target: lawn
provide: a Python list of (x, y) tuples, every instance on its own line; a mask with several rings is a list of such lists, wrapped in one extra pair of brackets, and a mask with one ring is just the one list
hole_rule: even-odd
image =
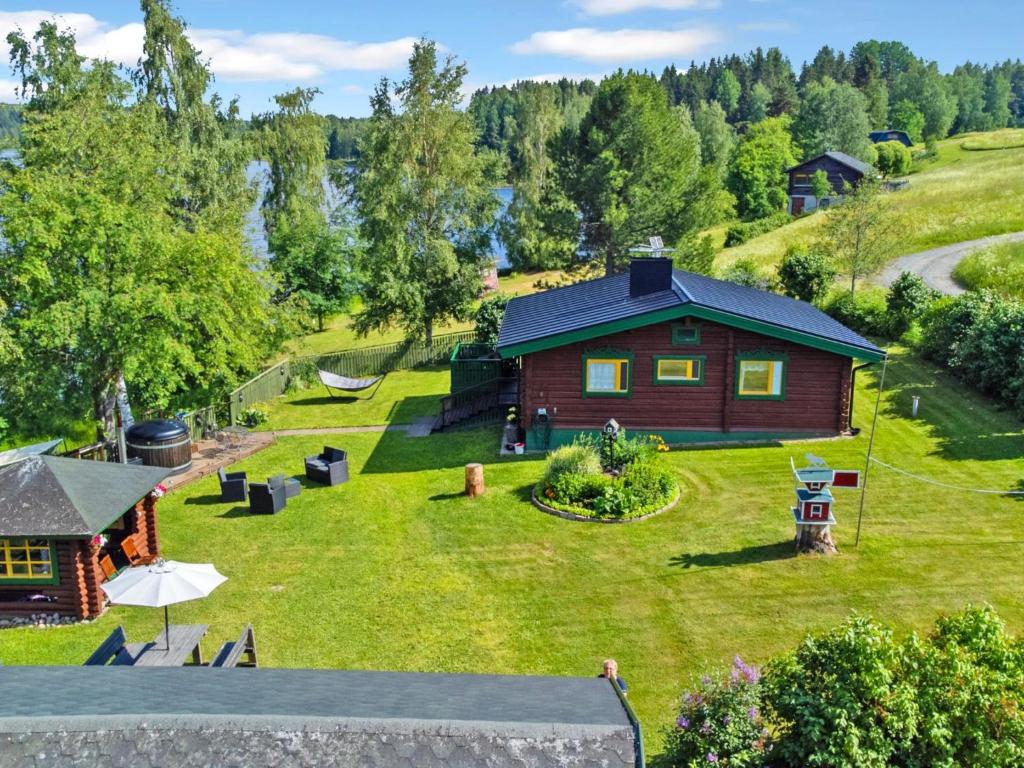
[(961, 286), (972, 290), (991, 289), (1009, 297), (1024, 298), (1024, 242), (1011, 242), (996, 245), (969, 255), (958, 264), (953, 273), (954, 278)]
[[(939, 142), (937, 158), (916, 164), (907, 189), (891, 193), (889, 199), (893, 211), (905, 221), (905, 234), (894, 257), (990, 235), (1024, 230), (1024, 175), (1018, 171), (1024, 164), (1024, 145), (987, 151), (968, 151), (962, 145), (973, 146), (972, 142), (1001, 144), (1014, 141), (1007, 132), (998, 132), (999, 136), (992, 134), (966, 134)], [(723, 268), (745, 257), (766, 268), (774, 267), (792, 244), (813, 242), (826, 214), (815, 213), (737, 247), (722, 250), (717, 257), (716, 265)]]
[(319, 383), (285, 394), (259, 406), (267, 410), (270, 418), (260, 429), (269, 430), (292, 428), (345, 427), (391, 424), (408, 424), (423, 416), (436, 415), (439, 411), (439, 399), (450, 391), (450, 372), (448, 366), (442, 367), (397, 371), (387, 374), (376, 391), (371, 389), (345, 397), (336, 392), (333, 399)]
[[(992, 603), (1017, 635), (1024, 631), (1024, 501), (938, 489), (877, 468), (871, 474), (861, 546), (853, 549), (858, 492), (837, 490), (838, 557), (793, 557), (789, 459), (811, 451), (841, 468), (862, 466), (868, 436), (803, 444), (674, 451), (666, 455), (684, 487), (681, 505), (660, 517), (623, 526), (575, 523), (544, 515), (528, 504), (527, 494), (543, 468), (540, 457), (495, 458), (496, 430), (477, 430), (416, 439), (394, 432), (339, 436), (338, 444), (351, 452), (352, 481), (335, 489), (310, 486), (277, 517), (251, 517), (244, 508), (218, 503), (216, 479), (210, 477), (169, 495), (159, 506), (164, 554), (184, 560), (215, 563), (230, 579), (208, 599), (172, 608), (172, 621), (209, 623), (208, 653), (253, 621), (262, 664), (269, 666), (593, 675), (608, 655), (617, 658), (654, 753), (683, 686), (736, 653), (756, 661), (793, 646), (805, 632), (831, 626), (856, 609), (908, 630), (928, 628), (940, 612), (958, 610), (970, 601)], [(899, 356), (889, 367), (875, 456), (950, 484), (1001, 489), (1021, 486), (1022, 424), (924, 363)], [(4, 664), (78, 663), (115, 625), (124, 624), (131, 639), (153, 637), (163, 621), (160, 611), (117, 607), (87, 626), (0, 631), (0, 657)], [(320, 448), (320, 438), (288, 438), (236, 465), (257, 479), (280, 471), (300, 473), (302, 456)], [(484, 461), (488, 492), (474, 501), (462, 496), (463, 464)], [(873, 374), (858, 376), (855, 423), (867, 426), (874, 405)], [(910, 418), (910, 397), (922, 396), (919, 418)]]
[[(375, 332), (363, 337), (357, 336), (352, 326), (352, 314), (342, 314), (329, 319), (323, 332), (315, 332), (293, 339), (286, 345), (285, 354), (294, 357), (327, 353), (354, 348), (394, 343), (404, 340), (404, 331), (396, 326), (385, 331)], [(539, 280), (555, 281), (562, 273), (558, 271), (527, 273), (515, 273), (499, 278), (499, 291), (511, 295), (519, 295), (535, 292), (533, 284)], [(472, 322), (456, 322), (435, 327), (435, 333), (440, 334), (472, 329)], [(358, 303), (353, 311), (358, 311)]]

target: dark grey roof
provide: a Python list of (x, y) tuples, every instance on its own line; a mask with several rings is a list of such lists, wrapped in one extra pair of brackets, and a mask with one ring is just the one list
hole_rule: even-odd
[(678, 316), (685, 316), (688, 311), (712, 310), (723, 323), (750, 321), (760, 324), (764, 333), (795, 332), (811, 345), (817, 340), (846, 348), (853, 357), (862, 353), (869, 358), (881, 358), (884, 351), (810, 304), (772, 293), (677, 269), (673, 271), (672, 289), (633, 298), (629, 293), (629, 275), (624, 273), (512, 299), (507, 306), (499, 336), (498, 347), (500, 352), (514, 354), (517, 347), (551, 338), (551, 346), (560, 346), (556, 337), (612, 323), (634, 319), (642, 326), (642, 316), (662, 310), (678, 309)]
[(627, 714), (607, 679), (587, 678), (283, 669), (216, 669), (205, 667), (148, 668), (136, 667), (3, 667), (0, 673), (0, 732), (7, 718), (35, 718), (101, 717), (114, 724), (121, 716), (221, 716), (242, 724), (248, 719), (272, 717), (327, 718), (342, 720), (403, 720), (546, 725), (556, 730), (558, 726), (602, 726), (615, 730), (631, 727)]
[(874, 168), (869, 164), (859, 159), (840, 151), (826, 151), (826, 152), (804, 161), (788, 169), (787, 172), (801, 168), (822, 158), (827, 157), (858, 172), (863, 175), (869, 175), (874, 173)]
[(135, 466), (51, 456), (36, 456), (0, 468), (0, 537), (83, 537), (97, 534), (146, 495), (170, 473), (164, 468)]
[(62, 442), (63, 438), (58, 438), (53, 440), (20, 447), (0, 452), (0, 466), (11, 464), (29, 457), (44, 454), (49, 454)]

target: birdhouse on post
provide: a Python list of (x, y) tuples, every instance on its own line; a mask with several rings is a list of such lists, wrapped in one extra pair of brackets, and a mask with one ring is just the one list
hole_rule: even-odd
[(791, 468), (796, 481), (796, 505), (792, 508), (796, 529), (796, 547), (799, 552), (816, 552), (830, 554), (838, 551), (831, 535), (831, 527), (837, 523), (833, 513), (834, 500), (831, 488), (859, 488), (860, 472), (855, 470), (833, 470), (820, 458), (807, 453), (806, 457), (810, 466), (798, 469), (791, 458)]

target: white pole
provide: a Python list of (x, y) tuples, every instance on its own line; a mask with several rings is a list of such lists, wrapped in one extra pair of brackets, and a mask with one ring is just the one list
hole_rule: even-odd
[(868, 482), (868, 477), (874, 440), (876, 432), (881, 395), (884, 387), (885, 376), (887, 368), (888, 356), (883, 360), (883, 365), (872, 423), (872, 429), (866, 457), (862, 489), (860, 500), (856, 533), (855, 542), (855, 547), (859, 545), (866, 493)]

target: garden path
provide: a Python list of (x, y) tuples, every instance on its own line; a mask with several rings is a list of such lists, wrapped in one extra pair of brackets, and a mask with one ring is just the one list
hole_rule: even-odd
[(953, 279), (952, 273), (961, 260), (974, 251), (988, 246), (1006, 242), (1024, 241), (1024, 232), (1001, 234), (944, 246), (901, 257), (887, 266), (878, 279), (883, 286), (889, 286), (905, 271), (909, 271), (920, 276), (929, 287), (948, 295), (959, 295), (965, 291)]

